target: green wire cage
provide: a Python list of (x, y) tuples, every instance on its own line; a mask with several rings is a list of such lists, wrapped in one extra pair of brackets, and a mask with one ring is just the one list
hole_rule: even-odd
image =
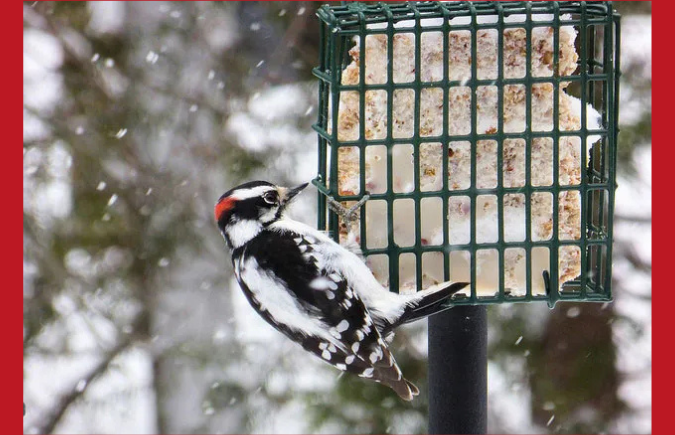
[[(357, 242), (376, 278), (393, 291), (414, 291), (445, 280), (471, 281), (470, 290), (454, 296), (453, 304), (483, 304), (545, 300), (552, 307), (558, 301), (611, 301), (611, 270), (619, 85), (619, 19), (610, 2), (419, 2), (366, 4), (358, 2), (320, 8), (320, 62), (314, 73), (319, 80), (319, 117), (314, 127), (319, 137), (318, 177), (313, 181), (319, 190), (318, 226), (340, 242)], [(326, 196), (348, 205), (367, 195), (369, 200), (359, 209), (356, 221), (349, 225), (328, 208)]]

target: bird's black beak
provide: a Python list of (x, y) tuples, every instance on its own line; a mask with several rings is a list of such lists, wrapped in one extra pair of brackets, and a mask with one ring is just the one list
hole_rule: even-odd
[(287, 189), (282, 195), (282, 207), (286, 207), (292, 200), (295, 197), (300, 193), (307, 187), (309, 183), (305, 183), (300, 185), (293, 188)]

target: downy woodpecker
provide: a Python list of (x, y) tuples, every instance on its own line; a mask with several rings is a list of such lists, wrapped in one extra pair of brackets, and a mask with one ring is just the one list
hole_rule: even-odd
[(411, 295), (400, 295), (383, 288), (360, 258), (331, 239), (325, 234), (307, 225), (284, 217), (284, 212), (291, 202), (308, 184), (303, 184), (294, 188), (285, 188), (263, 181), (253, 181), (239, 186), (221, 195), (215, 207), (215, 220), (231, 252), (235, 276), (249, 302), (263, 319), (306, 350), (339, 369), (390, 386), (403, 400), (411, 400), (420, 393), (416, 386), (404, 378), (387, 344), (393, 336), (393, 329), (402, 324), (426, 317), (446, 308), (445, 302), (453, 294), (465, 287), (467, 283), (443, 283)]

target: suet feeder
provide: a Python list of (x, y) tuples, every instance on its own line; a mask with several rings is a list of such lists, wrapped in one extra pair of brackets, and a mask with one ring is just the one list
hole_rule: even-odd
[[(429, 317), (429, 433), (485, 433), (487, 429), (487, 304), (546, 301), (551, 308), (559, 301), (611, 301), (612, 228), (616, 179), (620, 24), (611, 2), (416, 2), (367, 4), (355, 2), (320, 7), (320, 59), (314, 74), (319, 80), (319, 118), (314, 127), (319, 137), (318, 177), (313, 181), (319, 191), (318, 226), (343, 244), (359, 246), (376, 278), (393, 292), (415, 291), (446, 280), (471, 282), (468, 292), (453, 295), (451, 310)], [(355, 219), (343, 219), (326, 206), (334, 200), (350, 207), (366, 198)]]
[(356, 240), (376, 277), (393, 291), (414, 291), (443, 280), (471, 281), (466, 293), (454, 295), (453, 306), (542, 301), (553, 307), (557, 301), (611, 301), (612, 227), (615, 189), (619, 70), (619, 19), (610, 2), (499, 2), (416, 2), (365, 4), (356, 2), (320, 7), (320, 60), (313, 72), (319, 80), (319, 118), (314, 127), (319, 137), (318, 175), (314, 182), (320, 192), (318, 226), (344, 242), (350, 227), (327, 207), (327, 196), (348, 206), (369, 195), (354, 224)]

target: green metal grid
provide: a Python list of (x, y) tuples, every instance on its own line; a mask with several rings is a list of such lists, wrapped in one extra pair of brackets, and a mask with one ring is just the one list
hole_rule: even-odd
[[(313, 182), (318, 189), (318, 228), (327, 230), (335, 240), (339, 239), (339, 219), (327, 207), (325, 195), (339, 201), (354, 201), (366, 194), (366, 147), (384, 145), (389, 151), (396, 144), (413, 144), (415, 189), (409, 193), (394, 193), (391, 152), (387, 158), (387, 189), (385, 193), (371, 194), (370, 199), (386, 200), (388, 243), (385, 248), (367, 249), (365, 210), (368, 204), (361, 208), (360, 244), (364, 255), (384, 254), (388, 256), (390, 289), (398, 292), (399, 256), (408, 253), (415, 254), (418, 290), (422, 284), (422, 253), (443, 252), (444, 278), (450, 279), (450, 252), (470, 251), (471, 295), (454, 299), (453, 304), (486, 304), (546, 300), (551, 308), (558, 301), (611, 301), (611, 265), (618, 111), (620, 18), (609, 2), (418, 2), (365, 4), (356, 2), (336, 6), (323, 5), (317, 13), (320, 20), (320, 64), (312, 71), (319, 80), (319, 118), (314, 127), (319, 137), (318, 176)], [(471, 97), (471, 133), (464, 135), (448, 135), (449, 89), (454, 86), (469, 86), (474, 96), (478, 86), (496, 86), (498, 91), (498, 113), (504, 113), (503, 86), (513, 84), (524, 85), (527, 90), (535, 83), (553, 83), (553, 131), (531, 131), (532, 95), (526, 91), (526, 129), (519, 133), (506, 133), (500, 116), (495, 134), (477, 134), (477, 98)], [(359, 122), (359, 140), (339, 141), (337, 129), (340, 96), (342, 91), (359, 91), (359, 120), (365, 119), (365, 92), (383, 89), (387, 94), (387, 133), (385, 139), (366, 139), (365, 122)], [(465, 29), (471, 32), (471, 77), (468, 82), (449, 81), (448, 50), (448, 32)], [(558, 175), (558, 139), (564, 136), (581, 137), (582, 181), (577, 185), (561, 185)], [(443, 89), (443, 135), (432, 137), (419, 135), (421, 90), (433, 87)], [(448, 143), (468, 140), (471, 144), (471, 185), (467, 190), (448, 189)], [(504, 78), (504, 29), (519, 28), (526, 30), (526, 72), (524, 78)], [(415, 80), (410, 83), (395, 83), (393, 79), (393, 36), (397, 33), (413, 33), (415, 38)], [(396, 89), (412, 89), (415, 94), (415, 124), (412, 138), (394, 138), (392, 132), (392, 98)], [(443, 35), (443, 80), (434, 82), (421, 81), (421, 34), (440, 31)], [(450, 244), (448, 236), (448, 201), (453, 196), (469, 196), (471, 203), (471, 239), (467, 244)], [(420, 144), (442, 143), (443, 188), (439, 191), (420, 191)], [(581, 238), (577, 240), (559, 240), (559, 194), (566, 190), (578, 191), (581, 199)], [(530, 140), (538, 137), (553, 138), (553, 183), (549, 186), (532, 186)], [(383, 84), (366, 84), (366, 35), (386, 34), (388, 55), (387, 82)], [(360, 186), (359, 195), (338, 195), (337, 178), (338, 148), (348, 146), (359, 149)], [(503, 186), (503, 144), (506, 139), (525, 139), (525, 186), (516, 188)], [(553, 28), (553, 74), (549, 77), (532, 77), (532, 31), (536, 26)], [(420, 238), (422, 198), (441, 198), (443, 207), (443, 246), (422, 245)], [(479, 195), (496, 195), (498, 211), (498, 241), (494, 243), (476, 243), (476, 200)], [(498, 37), (497, 79), (478, 79), (476, 33), (482, 29), (496, 29)], [(504, 241), (504, 196), (511, 193), (525, 194), (525, 242)], [(532, 241), (530, 199), (536, 191), (552, 194), (552, 234), (550, 240)], [(476, 188), (476, 145), (479, 140), (497, 141), (497, 188)], [(477, 296), (477, 249), (497, 249), (499, 261), (499, 287), (492, 296)], [(400, 247), (394, 242), (393, 228), (394, 200), (413, 199), (415, 206), (415, 244), (410, 247)], [(512, 295), (505, 292), (504, 251), (509, 248), (525, 249), (525, 295)], [(558, 129), (560, 82), (570, 82), (568, 89), (575, 89), (581, 101), (581, 129), (572, 131)], [(569, 76), (559, 76), (560, 27), (574, 26), (576, 31), (577, 69)], [(558, 252), (562, 246), (578, 246), (581, 256), (581, 274), (574, 280), (562, 283), (562, 292), (558, 282)], [(543, 273), (546, 295), (532, 294), (532, 248), (549, 248), (551, 270)], [(349, 62), (348, 53), (356, 35), (360, 45), (359, 83), (354, 85), (341, 84), (342, 72)], [(589, 131), (586, 120), (586, 103), (590, 103), (601, 115), (601, 129)], [(442, 18), (442, 24), (421, 26), (421, 19)], [(453, 25), (450, 20), (457, 17), (470, 17), (470, 24)], [(514, 14), (525, 15), (524, 22), (508, 22), (504, 18)], [(587, 141), (589, 134), (602, 137), (590, 149), (590, 159)], [(405, 20), (414, 20), (414, 27), (396, 28), (393, 24)], [(489, 22), (477, 22), (480, 16), (497, 17)], [(572, 19), (560, 20), (567, 13)]]

